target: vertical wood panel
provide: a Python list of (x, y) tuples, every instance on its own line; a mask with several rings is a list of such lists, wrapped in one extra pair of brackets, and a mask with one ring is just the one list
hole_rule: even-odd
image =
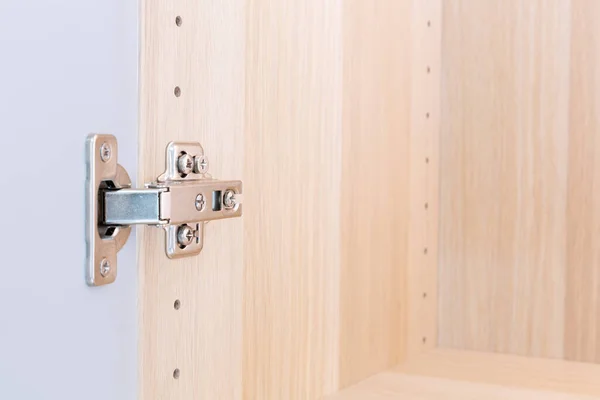
[(439, 167), (440, 94), (441, 70), (442, 0), (413, 0), (410, 16), (411, 33), (410, 37), (411, 65), (409, 149), (409, 213), (408, 262), (406, 276), (405, 294), (407, 303), (406, 342), (408, 357), (432, 349), (437, 345), (437, 317), (438, 265), (437, 254), (439, 195), (438, 173)]
[[(213, 4), (189, 0), (178, 4), (161, 0), (143, 1), (140, 180), (150, 181), (164, 168), (164, 147), (169, 140), (196, 140), (202, 143), (211, 161), (211, 171), (217, 178), (244, 178), (244, 217), (240, 220), (219, 221), (206, 226), (205, 248), (199, 257), (169, 262), (164, 255), (162, 231), (151, 229), (140, 231), (141, 397), (184, 399), (315, 399), (394, 365), (402, 358), (405, 305), (404, 280), (407, 258), (408, 166), (408, 132), (410, 128), (410, 1), (380, 0), (368, 3), (353, 0), (326, 2), (231, 0)], [(181, 299), (181, 310), (173, 310), (174, 299)], [(173, 368), (182, 370), (178, 380), (172, 379)], [(181, 86), (181, 98), (173, 95), (174, 86)], [(175, 26), (176, 15), (183, 17), (181, 27)]]
[(441, 142), (440, 253), (440, 345), (466, 349), (506, 352), (535, 356), (562, 357), (564, 344), (566, 232), (566, 214), (569, 78), (570, 2), (561, 0), (543, 1), (526, 1), (522, 0), (475, 2), (465, 1), (444, 2), (442, 120)]
[[(273, 4), (256, 0), (250, 3), (248, 18), (246, 175), (245, 236), (246, 267), (244, 388), (246, 398), (317, 398), (396, 364), (402, 355), (403, 279), (406, 265), (408, 158), (410, 46), (410, 2), (382, 0), (374, 2), (345, 1)], [(270, 202), (274, 198), (286, 199), (280, 204)], [(406, 40), (389, 40), (397, 36)]]
[(596, 239), (599, 235), (598, 213), (600, 164), (597, 160), (599, 111), (598, 100), (600, 38), (597, 27), (600, 11), (596, 1), (579, 0), (568, 2), (447, 3), (445, 11), (444, 50), (444, 128), (442, 132), (442, 229), (440, 326), (441, 344), (453, 347), (540, 356), (561, 357), (578, 361), (600, 362), (600, 319), (597, 315), (600, 284), (597, 271), (600, 260)]
[(248, 4), (247, 97), (244, 187), (245, 191), (245, 236), (244, 399), (313, 399), (334, 391), (338, 384), (338, 344), (340, 244), (339, 234), (341, 115), (341, 1), (324, 2), (317, 0), (299, 2), (292, 0), (273, 2), (250, 0)]
[[(227, 0), (216, 2), (190, 0), (179, 2), (144, 0), (142, 4), (140, 147), (140, 182), (149, 182), (164, 170), (165, 145), (172, 140), (200, 141), (210, 160), (210, 170), (215, 177), (235, 179), (242, 177), (244, 144), (245, 0)], [(242, 301), (243, 219), (214, 222), (206, 226), (204, 250), (197, 257), (168, 261), (164, 252), (164, 233), (158, 228), (139, 229), (140, 303), (140, 399), (236, 399), (241, 397), (242, 333)], [(174, 368), (180, 368), (180, 379), (173, 379)], [(177, 312), (173, 306), (175, 299), (180, 299), (181, 307)], [(174, 96), (174, 86), (181, 87), (181, 97)], [(175, 24), (176, 15), (183, 17), (181, 27)]]
[(340, 380), (341, 386), (356, 382), (398, 363), (402, 355), (402, 328), (403, 314), (406, 310), (404, 279), (407, 259), (408, 203), (408, 132), (410, 128), (410, 32), (411, 2), (382, 0), (365, 2), (360, 0), (346, 0), (344, 4), (343, 27), (344, 54), (343, 75), (343, 116), (341, 202), (341, 271)]
[(571, 52), (572, 58), (571, 72), (569, 170), (567, 224), (567, 283), (565, 336), (566, 334), (565, 353), (567, 359), (590, 362), (600, 362), (600, 29), (600, 3), (594, 0), (573, 0)]

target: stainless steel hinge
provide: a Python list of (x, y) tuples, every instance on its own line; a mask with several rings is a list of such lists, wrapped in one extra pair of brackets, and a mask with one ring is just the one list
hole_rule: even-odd
[(86, 213), (86, 232), (87, 250), (86, 283), (93, 287), (115, 282), (117, 270), (117, 253), (126, 243), (133, 225), (141, 224), (164, 228), (166, 240), (166, 255), (171, 259), (199, 254), (203, 247), (204, 224), (208, 221), (242, 216), (242, 181), (226, 181), (214, 179), (208, 174), (208, 160), (200, 143), (170, 142), (166, 149), (166, 171), (154, 181), (138, 189), (131, 188), (131, 180), (124, 168), (118, 162), (117, 140), (113, 135), (89, 135), (87, 142)]

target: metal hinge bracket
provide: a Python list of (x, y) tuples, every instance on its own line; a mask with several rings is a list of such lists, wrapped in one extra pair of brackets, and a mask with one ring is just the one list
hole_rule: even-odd
[(166, 171), (153, 182), (146, 184), (144, 188), (132, 189), (130, 179), (124, 168), (118, 164), (117, 140), (113, 135), (89, 135), (87, 142), (86, 215), (86, 240), (87, 244), (86, 283), (93, 287), (115, 282), (117, 269), (117, 253), (127, 241), (132, 225), (142, 224), (164, 228), (166, 235), (166, 254), (168, 258), (175, 258), (196, 255), (203, 249), (204, 223), (213, 220), (238, 217), (242, 215), (242, 181), (225, 181), (214, 179), (208, 174), (208, 161), (200, 143), (171, 142), (166, 147)]

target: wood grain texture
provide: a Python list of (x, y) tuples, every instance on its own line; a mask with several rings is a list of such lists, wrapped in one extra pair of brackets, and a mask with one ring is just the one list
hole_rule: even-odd
[(504, 400), (508, 399), (515, 400), (588, 400), (599, 399), (597, 397), (521, 389), (477, 383), (418, 376), (412, 376), (391, 372), (384, 372), (339, 393), (333, 396), (327, 397), (327, 400), (378, 400), (382, 399), (415, 400)]
[[(370, 376), (412, 355), (407, 371), (443, 369), (459, 376), (503, 377), (503, 365), (510, 364), (509, 385), (529, 377), (551, 391), (556, 380), (596, 395), (597, 370), (566, 364), (536, 364), (475, 356), (466, 368), (452, 355), (427, 360), (418, 354), (439, 342), (445, 346), (599, 362), (598, 249), (597, 181), (600, 172), (594, 152), (598, 122), (598, 37), (594, 29), (599, 7), (590, 0), (445, 2), (442, 15), (441, 0), (307, 1), (230, 0), (218, 2), (146, 0), (142, 2), (140, 181), (152, 181), (164, 168), (164, 147), (169, 140), (200, 140), (211, 160), (211, 173), (220, 178), (244, 178), (244, 218), (207, 225), (205, 249), (199, 257), (176, 261), (165, 259), (163, 232), (149, 228), (140, 232), (140, 397), (144, 399), (314, 399)], [(428, 382), (395, 374), (381, 378), (393, 386), (374, 395), (405, 394), (433, 398), (441, 393)], [(452, 396), (495, 397), (512, 390), (440, 382)], [(440, 228), (439, 268), (436, 272), (438, 208)], [(499, 366), (487, 373), (481, 367), (491, 362)], [(528, 368), (542, 369), (541, 375), (523, 373)], [(179, 312), (172, 308), (176, 298), (183, 303)], [(172, 378), (175, 367), (182, 371), (178, 380)], [(173, 96), (175, 86), (181, 87), (181, 97)]]
[(407, 142), (409, 114), (408, 79), (411, 65), (402, 63), (408, 42), (386, 40), (393, 35), (409, 35), (410, 2), (375, 1), (293, 2), (270, 3), (256, 0), (249, 3), (248, 13), (246, 142), (245, 155), (245, 252), (244, 397), (248, 399), (317, 398), (396, 364), (402, 355), (402, 276), (406, 261)]
[(551, 392), (559, 392), (600, 397), (600, 365), (572, 362), (561, 360), (542, 359), (510, 355), (438, 349), (412, 358), (406, 363), (396, 368), (396, 372), (419, 375), (499, 385), (510, 387), (520, 387)]
[(393, 37), (409, 39), (411, 32), (411, 1), (380, 1), (345, 0), (344, 4), (343, 25), (343, 103), (341, 194), (341, 292), (339, 341), (340, 345), (340, 386), (344, 387), (397, 364), (403, 355), (402, 329), (403, 315), (406, 311), (405, 284), (408, 236), (408, 172), (410, 116), (410, 40), (389, 40)]
[(439, 341), (441, 345), (455, 348), (560, 358), (564, 356), (565, 304), (567, 268), (566, 257), (569, 126), (569, 86), (571, 22), (571, 2), (561, 0), (537, 1), (520, 0), (475, 2), (462, 0), (444, 3), (442, 115), (440, 174), (440, 260)]
[(600, 31), (598, 27), (600, 23), (600, 3), (593, 0), (572, 0), (571, 74), (569, 166), (567, 224), (567, 294), (566, 298), (565, 355), (568, 359), (600, 363)]
[(439, 187), (438, 179), (439, 163), (440, 98), (441, 62), (442, 0), (422, 0), (413, 2), (410, 15), (411, 37), (410, 60), (411, 70), (409, 155), (409, 235), (408, 262), (404, 288), (407, 304), (406, 319), (406, 350), (408, 357), (433, 348), (437, 345), (437, 311), (438, 273), (437, 241), (438, 237)]
[(341, 146), (341, 3), (337, 1), (324, 3), (319, 0), (269, 2), (254, 0), (248, 2), (247, 95), (244, 186), (245, 190), (244, 218), (245, 222), (244, 367), (244, 399), (313, 399), (335, 390), (338, 386), (340, 250), (339, 225)]
[[(145, 0), (141, 2), (142, 9), (140, 93), (139, 182), (150, 182), (164, 170), (165, 146), (172, 140), (200, 141), (210, 160), (210, 168), (214, 177), (236, 179), (243, 175), (245, 47), (245, 1), (229, 0), (214, 2)], [(160, 399), (235, 399), (241, 397), (242, 381), (242, 319), (243, 219), (220, 221), (206, 225), (204, 250), (197, 257), (169, 261), (165, 255), (164, 233), (160, 229), (146, 228), (138, 230), (139, 249), (140, 365), (140, 398), (145, 400)], [(177, 312), (173, 306), (175, 299), (180, 299), (181, 307)], [(180, 379), (173, 379), (174, 368), (180, 369)], [(181, 88), (181, 97), (174, 96), (175, 85)], [(174, 24), (177, 15), (182, 17), (181, 27)]]
[[(240, 220), (219, 221), (206, 226), (204, 250), (200, 256), (172, 262), (163, 257), (163, 233), (149, 228), (140, 232), (141, 392), (142, 399), (315, 399), (395, 365), (403, 357), (406, 303), (404, 279), (407, 261), (410, 105), (411, 41), (389, 38), (410, 36), (413, 1), (381, 0), (366, 3), (356, 0), (325, 2), (234, 0), (214, 5), (190, 0), (177, 4), (161, 0), (146, 0), (143, 4), (141, 86), (140, 182), (154, 179), (164, 168), (164, 147), (169, 140), (200, 140), (211, 161), (211, 172), (218, 178), (242, 178), (244, 182), (244, 217)], [(181, 299), (181, 310), (173, 310), (174, 299)], [(182, 371), (178, 380), (171, 377), (175, 367)], [(181, 88), (181, 97), (173, 96), (175, 85)], [(183, 18), (180, 28), (174, 23), (177, 15)]]

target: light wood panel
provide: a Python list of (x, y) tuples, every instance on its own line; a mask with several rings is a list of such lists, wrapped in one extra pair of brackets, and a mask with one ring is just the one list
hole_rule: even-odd
[[(441, 345), (464, 349), (505, 352), (532, 356), (563, 357), (565, 344), (565, 305), (567, 270), (567, 212), (569, 125), (569, 90), (571, 27), (571, 2), (561, 0), (537, 1), (521, 0), (476, 2), (461, 0), (444, 2), (442, 117), (440, 185), (440, 275), (439, 340)], [(594, 136), (594, 132), (590, 130), (583, 135)]]
[(340, 386), (344, 387), (397, 364), (403, 353), (403, 314), (407, 311), (405, 282), (408, 238), (408, 172), (410, 119), (411, 31), (411, 2), (382, 0), (366, 2), (361, 0), (345, 0), (343, 10), (343, 100), (341, 191), (341, 292), (339, 340), (340, 350), (339, 366)]
[(529, 388), (539, 390), (569, 393), (580, 395), (600, 396), (600, 365), (572, 362), (561, 360), (542, 359), (510, 355), (438, 349), (412, 358), (406, 363), (398, 367), (395, 371), (404, 373), (508, 386)]
[[(169, 140), (200, 140), (211, 161), (211, 172), (218, 178), (242, 178), (244, 182), (244, 217), (240, 220), (219, 221), (206, 226), (206, 244), (200, 256), (175, 262), (165, 259), (162, 231), (147, 229), (140, 232), (141, 398), (314, 399), (395, 365), (403, 357), (407, 303), (405, 285), (408, 239), (409, 132), (411, 128), (411, 14), (421, 2), (382, 0), (367, 2), (351, 0), (297, 2), (293, 1), (232, 0), (214, 5), (190, 0), (181, 3), (147, 0), (142, 5), (142, 24), (140, 180), (150, 181), (164, 169), (164, 147)], [(173, 310), (174, 300), (181, 299), (181, 310)], [(173, 379), (173, 369), (180, 368), (179, 379)], [(175, 85), (181, 88), (181, 97), (174, 96)], [(176, 15), (181, 17), (181, 27), (175, 24)]]
[(593, 0), (573, 0), (572, 4), (571, 75), (570, 131), (567, 223), (567, 284), (565, 338), (565, 356), (572, 360), (600, 362), (600, 29), (600, 2)]
[[(216, 2), (144, 0), (142, 6), (140, 93), (139, 182), (150, 182), (164, 170), (165, 145), (172, 140), (200, 141), (210, 160), (210, 170), (215, 177), (235, 179), (243, 176), (244, 128), (245, 29), (245, 0), (227, 0)], [(138, 230), (139, 249), (140, 365), (140, 398), (145, 400), (160, 399), (234, 399), (242, 397), (242, 319), (243, 219), (219, 221), (206, 226), (204, 250), (197, 257), (169, 261), (164, 254), (164, 234), (160, 229), (148, 228)], [(173, 304), (176, 299), (181, 300), (181, 309), (175, 310)], [(174, 96), (174, 86), (180, 86), (181, 97)], [(179, 379), (173, 379), (174, 368), (180, 369)], [(174, 21), (179, 14), (183, 23), (178, 27)]]
[(419, 376), (412, 376), (391, 372), (384, 372), (330, 397), (326, 400), (377, 400), (381, 399), (424, 400), (503, 400), (507, 399), (516, 400), (589, 400), (598, 399), (598, 397), (558, 393), (545, 391), (529, 390), (475, 383)]
[(406, 340), (407, 352), (409, 356), (434, 348), (437, 344), (437, 295), (438, 287), (437, 274), (438, 270), (437, 243), (438, 236), (439, 186), (438, 180), (439, 162), (440, 99), (441, 67), (442, 0), (422, 0), (413, 2), (410, 21), (411, 31), (411, 93), (409, 151), (410, 168), (409, 179), (409, 248), (405, 290), (407, 305)]
[(377, 0), (369, 3), (348, 0), (325, 3), (319, 1), (271, 3), (251, 0), (248, 11), (247, 83), (245, 201), (245, 248), (244, 397), (249, 399), (316, 398), (397, 364), (402, 352), (403, 273), (406, 263), (407, 196), (408, 178), (407, 145), (409, 125), (409, 41), (388, 41), (388, 37), (410, 35), (410, 1)]
[(247, 95), (244, 186), (245, 190), (244, 219), (245, 223), (244, 366), (244, 399), (313, 399), (338, 387), (340, 249), (340, 227), (341, 93), (341, 1), (324, 3), (319, 0), (300, 2), (289, 0), (274, 2), (255, 0), (248, 2)]
[(498, 354), (439, 349), (412, 356), (404, 363), (395, 369), (379, 374), (328, 398), (338, 400), (362, 399), (360, 400), (393, 398), (402, 399), (545, 399), (600, 399), (600, 365), (557, 360), (543, 359)]

